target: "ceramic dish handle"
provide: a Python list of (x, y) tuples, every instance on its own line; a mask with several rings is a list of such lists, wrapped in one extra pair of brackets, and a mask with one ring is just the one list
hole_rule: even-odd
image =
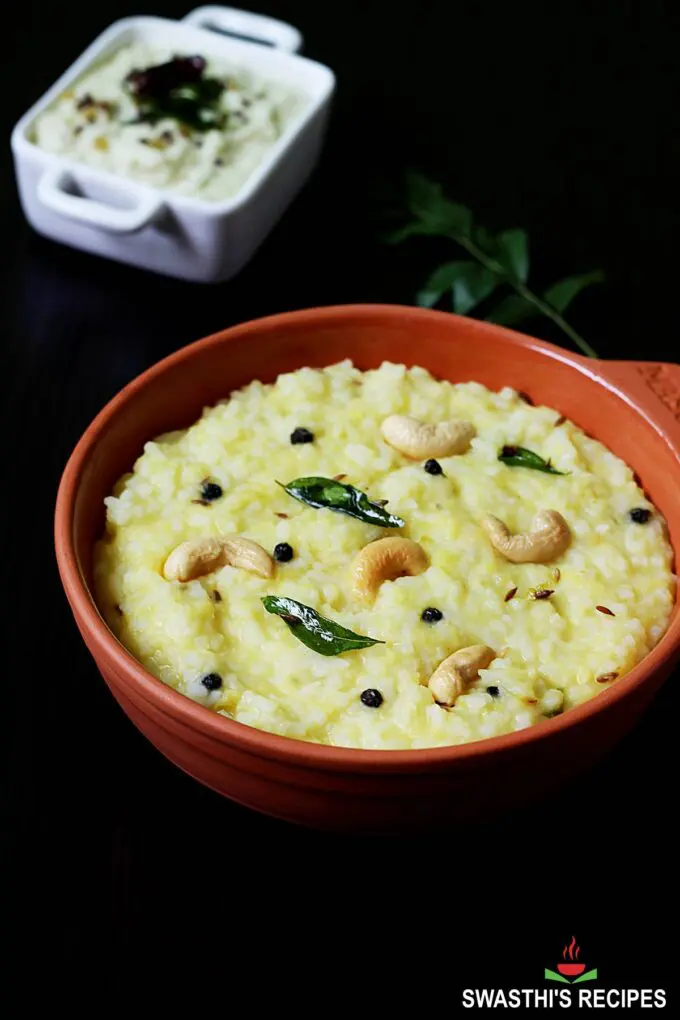
[(601, 361), (603, 375), (613, 383), (618, 384), (636, 399), (639, 406), (657, 423), (661, 424), (680, 457), (680, 365), (669, 363), (611, 361)]
[(302, 37), (300, 32), (290, 24), (273, 18), (226, 6), (216, 5), (198, 7), (185, 16), (181, 21), (205, 29), (219, 32), (249, 41), (263, 44), (292, 53), (298, 52), (302, 45)]
[(69, 189), (73, 179), (68, 172), (60, 168), (52, 168), (45, 172), (38, 183), (37, 194), (40, 201), (51, 211), (79, 223), (99, 228), (111, 233), (122, 234), (134, 233), (146, 226), (156, 218), (163, 206), (162, 200), (154, 194), (135, 190), (125, 190), (126, 199), (132, 198), (135, 204), (126, 208), (109, 205), (93, 199), (73, 194)]

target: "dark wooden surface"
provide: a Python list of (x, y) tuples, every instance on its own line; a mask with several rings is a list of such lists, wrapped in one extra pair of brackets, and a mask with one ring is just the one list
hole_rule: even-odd
[[(381, 200), (391, 195), (409, 165), (438, 177), (492, 227), (523, 225), (530, 231), (536, 281), (602, 267), (610, 281), (574, 304), (572, 320), (604, 356), (677, 360), (678, 133), (673, 101), (677, 39), (669, 5), (611, 2), (538, 5), (421, 2), (409, 8), (378, 2), (313, 3), (303, 0), (262, 0), (259, 9), (297, 23), (306, 37), (306, 52), (336, 69), (340, 85), (327, 147), (316, 177), (248, 268), (233, 283), (212, 287), (183, 284), (96, 259), (37, 238), (22, 220), (7, 145), (2, 152), (3, 448), (11, 469), (4, 500), (9, 516), (2, 544), (4, 603), (2, 750), (8, 886), (23, 897), (25, 918), (54, 934), (53, 952), (75, 961), (89, 944), (94, 926), (102, 923), (125, 944), (158, 916), (173, 917), (179, 901), (202, 904), (242, 929), (253, 908), (269, 918), (307, 911), (319, 924), (356, 923), (380, 929), (378, 901), (437, 913), (442, 908), (468, 977), (453, 979), (460, 986), (481, 970), (489, 987), (497, 970), (479, 965), (481, 945), (492, 945), (495, 962), (527, 956), (529, 945), (539, 965), (550, 965), (554, 943), (574, 930), (632, 986), (670, 984), (671, 976), (661, 967), (667, 937), (656, 923), (676, 885), (677, 746), (678, 676), (674, 677), (625, 743), (575, 788), (544, 804), (457, 836), (383, 841), (315, 834), (267, 820), (220, 799), (169, 765), (132, 727), (112, 700), (76, 632), (53, 565), (51, 522), (57, 480), (70, 451), (89, 420), (122, 385), (163, 355), (207, 333), (268, 312), (328, 303), (381, 300), (408, 303), (443, 250), (424, 239), (396, 251), (380, 244)], [(105, 1), (73, 9), (29, 0), (17, 6), (4, 45), (2, 108), (6, 137), (12, 124), (107, 23), (138, 10), (132, 2)], [(170, 0), (142, 5), (145, 12), (181, 16), (189, 4)], [(460, 929), (491, 909), (480, 944)], [(526, 935), (510, 939), (499, 954), (497, 938), (512, 924)], [(534, 970), (524, 961), (515, 979), (532, 988)], [(632, 953), (643, 969), (633, 978), (620, 962)], [(250, 889), (250, 906), (235, 914), (235, 899)], [(613, 924), (612, 903), (624, 908), (627, 922)], [(413, 939), (424, 952), (429, 942), (420, 929)]]

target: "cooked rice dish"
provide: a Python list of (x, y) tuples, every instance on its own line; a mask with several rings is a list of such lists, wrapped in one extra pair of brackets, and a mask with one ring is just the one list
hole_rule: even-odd
[(640, 489), (629, 466), (549, 407), (532, 406), (512, 388), (494, 392), (479, 384), (438, 381), (423, 369), (388, 363), (364, 373), (346, 361), (321, 370), (299, 369), (268, 385), (255, 381), (210, 409), (192, 427), (151, 440), (134, 466), (106, 500), (106, 533), (96, 548), (95, 571), (99, 606), (114, 634), (155, 677), (211, 710), (250, 726), (309, 741), (359, 748), (398, 749), (450, 745), (501, 735), (540, 723), (591, 698), (624, 676), (662, 638), (673, 607), (675, 584), (665, 522)]

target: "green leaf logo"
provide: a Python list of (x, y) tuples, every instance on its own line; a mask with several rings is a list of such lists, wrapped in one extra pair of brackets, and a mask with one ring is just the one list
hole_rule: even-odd
[(546, 980), (551, 980), (568, 984), (575, 984), (593, 980), (596, 980), (598, 976), (598, 972), (597, 968), (591, 970), (571, 980), (568, 978), (556, 972), (546, 968), (544, 972), (544, 976)]
[(597, 979), (598, 975), (597, 969), (595, 968), (585, 973), (578, 977), (574, 980), (574, 984)]
[(544, 972), (544, 976), (546, 980), (551, 980), (563, 983), (570, 984), (569, 980), (565, 977), (556, 972), (546, 968)]

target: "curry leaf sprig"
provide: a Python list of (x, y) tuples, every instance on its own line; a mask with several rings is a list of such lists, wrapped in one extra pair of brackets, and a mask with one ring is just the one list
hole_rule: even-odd
[(267, 612), (281, 617), (295, 637), (311, 649), (325, 656), (333, 656), (344, 652), (373, 646), (384, 642), (370, 637), (359, 635), (320, 615), (313, 609), (291, 598), (280, 596), (266, 596), (261, 599)]
[(298, 478), (285, 485), (278, 483), (290, 495), (309, 506), (317, 508), (326, 508), (352, 517), (367, 523), (387, 528), (402, 528), (405, 523), (403, 519), (386, 511), (381, 503), (370, 501), (367, 495), (354, 487), (329, 478), (312, 476)]
[(513, 229), (494, 234), (476, 222), (470, 209), (445, 197), (441, 185), (413, 172), (407, 180), (410, 221), (386, 238), (394, 244), (416, 235), (442, 236), (451, 239), (466, 251), (470, 258), (445, 263), (434, 271), (416, 298), (418, 304), (431, 308), (450, 293), (454, 312), (465, 316), (487, 299), (499, 288), (505, 288), (506, 294), (486, 315), (486, 320), (505, 325), (514, 325), (529, 318), (543, 316), (553, 321), (583, 353), (591, 357), (598, 357), (596, 350), (563, 318), (563, 313), (583, 289), (604, 279), (604, 274), (598, 270), (566, 278), (552, 285), (540, 296), (530, 289), (527, 283), (529, 272), (528, 235), (523, 229)]

